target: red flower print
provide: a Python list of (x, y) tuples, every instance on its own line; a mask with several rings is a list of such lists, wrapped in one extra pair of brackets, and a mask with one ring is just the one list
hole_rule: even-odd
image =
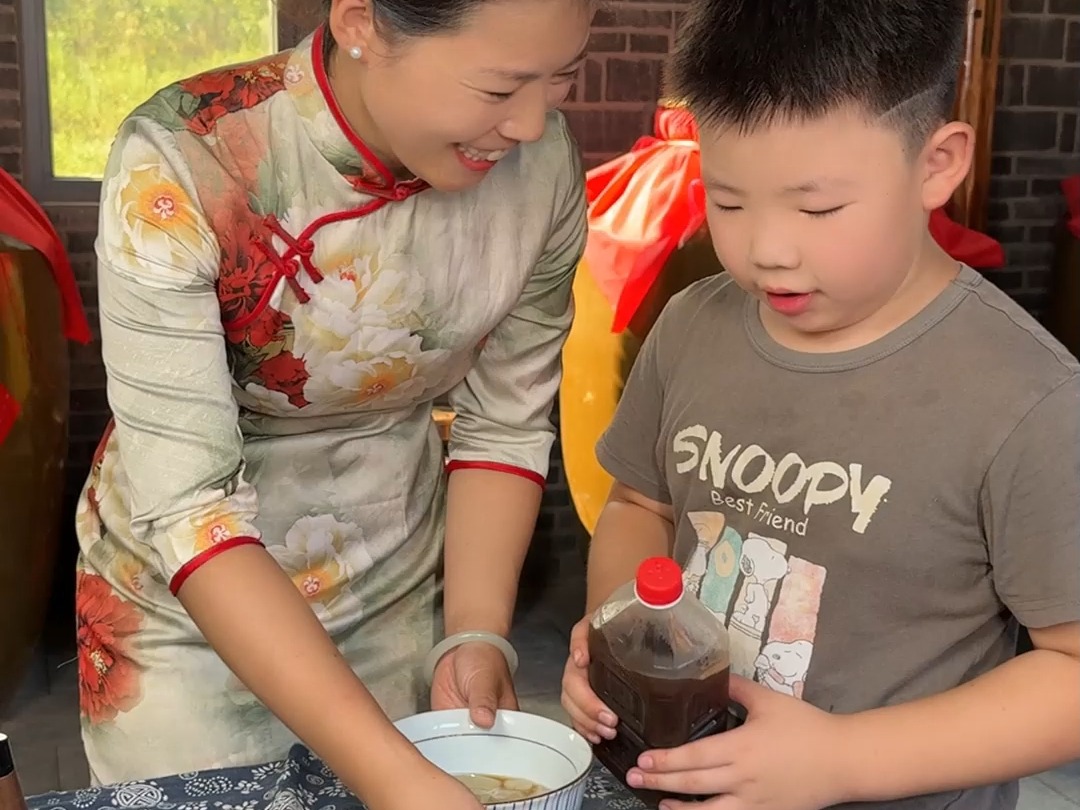
[(87, 498), (89, 507), (100, 522), (99, 505), (96, 488), (99, 482), (107, 444), (115, 426), (115, 420), (110, 419), (105, 428), (93, 455), (87, 489)]
[(94, 724), (111, 721), (121, 712), (130, 711), (140, 700), (140, 672), (129, 654), (130, 637), (141, 628), (142, 615), (136, 606), (121, 599), (101, 576), (80, 571), (77, 576), (76, 598), (78, 662), (81, 714)]
[[(267, 285), (276, 278), (276, 268), (253, 243), (253, 232), (249, 224), (238, 217), (230, 228), (217, 230), (221, 253), (221, 262), (217, 287), (223, 324), (231, 339), (236, 333), (244, 331), (248, 325), (247, 320), (257, 316), (263, 296), (267, 291)], [(236, 321), (246, 321), (237, 327)]]
[(286, 61), (279, 56), (273, 56), (265, 60), (205, 73), (180, 82), (180, 88), (197, 99), (197, 106), (186, 122), (188, 129), (199, 135), (206, 135), (213, 131), (218, 120), (230, 113), (253, 107), (269, 98), (284, 87), (283, 77)]
[(260, 364), (254, 375), (266, 389), (285, 394), (292, 405), (301, 408), (309, 404), (302, 393), (309, 376), (302, 360), (293, 356), (291, 352), (284, 351)]
[(276, 340), (282, 340), (285, 325), (291, 323), (289, 316), (271, 307), (267, 306), (258, 317), (239, 329), (234, 328), (227, 331), (226, 336), (229, 342), (235, 344), (247, 344), (256, 349), (263, 349)]
[(258, 318), (247, 328), (245, 336), (252, 346), (261, 349), (279, 337), (285, 324), (289, 322), (288, 316), (272, 307), (267, 307), (262, 316)]

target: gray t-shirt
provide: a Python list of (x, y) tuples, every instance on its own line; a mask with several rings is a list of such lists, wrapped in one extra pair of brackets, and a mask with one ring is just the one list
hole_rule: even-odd
[[(598, 458), (614, 478), (653, 499), (674, 505), (676, 553), (690, 588), (729, 626), (733, 671), (835, 713), (851, 713), (939, 693), (976, 677), (1016, 655), (1017, 621), (1034, 629), (1080, 619), (1080, 364), (1023, 310), (971, 268), (963, 267), (957, 279), (916, 317), (868, 347), (832, 354), (805, 354), (786, 349), (770, 338), (761, 324), (757, 304), (723, 274), (698, 282), (671, 300), (636, 360), (612, 424), (597, 445)], [(890, 803), (891, 807), (971, 809), (1015, 806), (1018, 785), (1010, 784)]]

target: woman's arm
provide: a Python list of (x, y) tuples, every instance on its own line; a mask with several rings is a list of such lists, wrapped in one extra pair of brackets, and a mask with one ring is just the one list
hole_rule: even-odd
[(169, 585), (214, 650), (263, 703), (321, 757), (374, 810), (406, 810), (426, 806), (479, 807), (463, 787), (428, 764), (397, 731), (344, 660), (293, 582), (263, 547), (255, 521), (258, 509), (256, 490), (244, 476), (244, 455), (216, 285), (221, 251), (196, 197), (186, 165), (171, 133), (153, 122), (137, 119), (126, 122), (116, 141), (105, 179), (98, 250), (102, 346), (118, 449), (127, 480), (125, 490), (132, 536), (155, 566), (155, 579)]
[(506, 637), (510, 632), (520, 573), (531, 540), (543, 490), (537, 483), (522, 477), (484, 469), (460, 469), (450, 477), (448, 487), (448, 510), (446, 527), (444, 623), (446, 635), (469, 631), (485, 631)]
[(417, 797), (429, 790), (432, 797), (444, 777), (434, 770), (390, 722), (368, 691), (363, 687), (289, 577), (263, 548), (249, 544), (222, 553), (198, 568), (183, 584), (177, 596), (206, 638), (232, 671), (277, 717), (326, 762), (344, 783), (372, 808), (405, 808), (413, 806), (403, 802), (405, 786), (418, 786)]
[(559, 120), (564, 148), (551, 151), (562, 164), (552, 169), (557, 207), (549, 240), (516, 306), (492, 332), (469, 375), (450, 393), (449, 402), (456, 415), (451, 425), (445, 581), (446, 633), (485, 629), (503, 635), (509, 633), (521, 567), (533, 533), (548, 470), (554, 431), (550, 416), (561, 379), (561, 352), (573, 319), (572, 284), (587, 236), (586, 207), (581, 159), (564, 121)]

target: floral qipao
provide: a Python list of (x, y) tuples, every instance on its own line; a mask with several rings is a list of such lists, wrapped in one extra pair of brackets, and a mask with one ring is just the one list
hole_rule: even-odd
[(448, 465), (495, 468), (543, 483), (554, 433), (548, 417), (560, 377), (560, 351), (572, 316), (571, 283), (586, 235), (582, 169), (563, 117), (553, 111), (541, 141), (517, 147), (472, 190), (449, 195), (393, 176), (346, 125), (325, 78), (320, 29), (292, 51), (184, 80), (162, 90), (129, 116), (118, 133), (104, 178), (98, 244), (101, 331), (113, 419), (103, 436), (79, 504), (77, 609), (83, 738), (95, 782), (267, 761), (285, 755), (293, 739), (211, 651), (175, 596), (186, 577), (218, 552), (245, 543), (262, 543), (292, 579), (355, 669), (392, 717), (416, 710), (421, 694), (417, 664), (432, 644), (445, 506), (445, 459), (431, 416), (432, 401), (445, 395), (455, 412)]

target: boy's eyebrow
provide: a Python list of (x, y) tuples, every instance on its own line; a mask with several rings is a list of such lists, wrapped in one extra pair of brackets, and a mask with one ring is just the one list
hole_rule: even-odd
[[(842, 177), (818, 177), (796, 185), (787, 186), (782, 190), (786, 194), (793, 194), (816, 193), (821, 192), (826, 186), (847, 187), (852, 184)], [(742, 196), (746, 193), (738, 188), (703, 174), (703, 182), (707, 189), (725, 192), (737, 196)]]
[[(534, 81), (541, 78), (541, 74), (533, 72), (509, 70), (494, 68), (489, 68), (479, 71), (485, 74), (496, 76), (510, 81), (521, 82), (525, 82)], [(556, 73), (561, 73), (566, 71), (575, 66), (585, 58), (587, 51), (587, 45), (575, 57)]]
[(797, 185), (784, 187), (785, 193), (813, 193), (820, 192), (825, 188), (829, 186), (838, 187), (846, 187), (852, 184), (843, 178), (835, 177), (822, 176)]
[(720, 181), (703, 173), (702, 179), (706, 188), (710, 190), (725, 192), (736, 196), (740, 196), (744, 193), (740, 189)]

